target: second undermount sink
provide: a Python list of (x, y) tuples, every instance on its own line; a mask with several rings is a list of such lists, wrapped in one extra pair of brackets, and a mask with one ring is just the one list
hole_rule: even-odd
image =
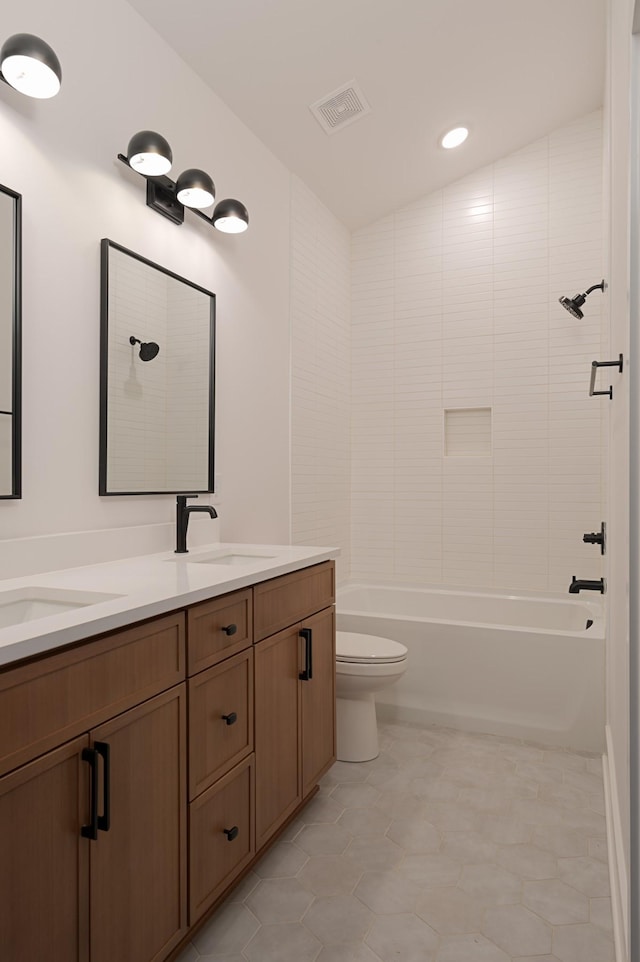
[(0, 592), (0, 628), (11, 626), (92, 605), (121, 597), (120, 595), (107, 593), (31, 586)]
[(225, 553), (227, 554), (210, 555), (202, 557), (195, 557), (186, 559), (193, 563), (219, 565), (225, 565), (240, 566), (254, 563), (263, 560), (275, 559), (276, 555), (243, 553)]

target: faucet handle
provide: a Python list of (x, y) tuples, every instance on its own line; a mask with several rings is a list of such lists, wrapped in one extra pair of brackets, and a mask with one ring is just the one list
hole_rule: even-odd
[(177, 503), (183, 507), (186, 505), (187, 499), (197, 498), (200, 496), (197, 494), (186, 494), (180, 495), (180, 493), (177, 497)]

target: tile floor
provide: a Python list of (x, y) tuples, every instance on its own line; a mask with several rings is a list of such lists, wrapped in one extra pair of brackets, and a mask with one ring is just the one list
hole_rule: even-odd
[(180, 962), (511, 962), (614, 962), (601, 759), (484, 735), (382, 724), (380, 757), (370, 763), (337, 763), (323, 780), (318, 794), (253, 871), (228, 898), (180, 958)]

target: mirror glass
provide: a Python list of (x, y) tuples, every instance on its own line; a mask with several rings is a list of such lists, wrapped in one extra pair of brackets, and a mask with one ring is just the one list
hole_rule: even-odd
[(21, 498), (21, 248), (21, 195), (0, 184), (0, 498)]
[(214, 389), (215, 295), (210, 292), (105, 238), (101, 243), (101, 394), (100, 495), (213, 492), (214, 488)]

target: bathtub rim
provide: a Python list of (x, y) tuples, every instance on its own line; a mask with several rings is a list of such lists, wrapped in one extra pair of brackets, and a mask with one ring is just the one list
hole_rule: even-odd
[[(391, 619), (396, 619), (400, 621), (449, 625), (476, 628), (482, 627), (502, 632), (507, 631), (526, 632), (550, 636), (572, 637), (576, 638), (585, 637), (605, 641), (605, 616), (604, 605), (582, 599), (568, 599), (562, 595), (514, 594), (493, 591), (465, 590), (457, 588), (433, 586), (420, 588), (397, 585), (356, 582), (339, 585), (336, 592), (336, 616), (344, 615)], [(352, 589), (365, 589), (375, 591), (380, 589), (393, 590), (424, 595), (436, 594), (440, 595), (489, 598), (497, 600), (522, 601), (546, 601), (571, 606), (581, 605), (587, 610), (593, 623), (590, 627), (576, 631), (554, 628), (544, 628), (526, 625), (498, 624), (485, 621), (466, 621), (459, 619), (443, 619), (414, 615), (402, 615), (386, 611), (344, 607), (343, 594)]]

